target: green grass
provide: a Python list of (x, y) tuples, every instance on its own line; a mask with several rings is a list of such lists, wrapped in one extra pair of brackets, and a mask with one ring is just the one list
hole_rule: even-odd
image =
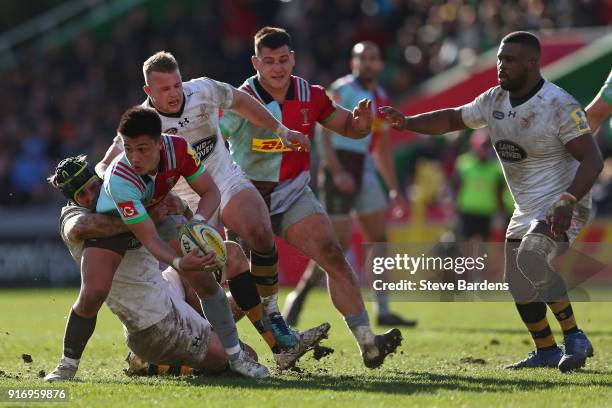
[[(362, 366), (354, 341), (323, 290), (318, 290), (309, 300), (300, 327), (304, 328), (326, 320), (332, 324), (330, 339), (323, 343), (335, 349), (334, 354), (317, 361), (306, 355), (300, 363), (301, 373), (276, 374), (271, 380), (253, 381), (230, 377), (164, 377), (128, 378), (121, 372), (127, 350), (119, 322), (105, 307), (99, 316), (96, 330), (85, 352), (76, 381), (62, 385), (69, 390), (70, 403), (55, 406), (187, 407), (232, 406), (282, 407), (347, 406), (355, 407), (402, 406), (538, 406), (606, 406), (612, 399), (612, 326), (609, 303), (577, 303), (574, 308), (580, 323), (594, 344), (596, 354), (583, 371), (565, 375), (553, 369), (511, 372), (500, 369), (501, 365), (523, 358), (532, 347), (512, 304), (500, 303), (415, 303), (393, 302), (393, 309), (419, 319), (419, 328), (403, 331), (405, 341), (400, 352), (389, 359), (382, 369), (371, 371)], [(76, 295), (76, 290), (1, 290), (0, 295), (0, 371), (0, 386), (23, 387), (44, 386), (38, 371), (49, 371), (54, 367), (60, 354), (66, 314)], [(253, 346), (268, 365), (273, 366), (269, 354), (248, 322), (241, 322), (238, 327), (242, 337)], [(21, 357), (23, 353), (31, 354), (33, 362), (25, 365)], [(557, 338), (561, 340), (556, 322), (551, 322)], [(483, 359), (485, 363), (463, 362), (471, 359)]]

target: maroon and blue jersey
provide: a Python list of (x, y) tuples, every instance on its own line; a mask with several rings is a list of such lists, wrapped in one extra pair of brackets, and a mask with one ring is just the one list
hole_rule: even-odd
[[(260, 191), (269, 207), (271, 215), (284, 212), (300, 195), (309, 184), (310, 176), (310, 152), (293, 151), (284, 147), (278, 137), (266, 129), (257, 127), (235, 112), (226, 109), (221, 119), (220, 127), (229, 144), (231, 156)], [(257, 99), (280, 121), (289, 129), (303, 133), (312, 139), (315, 123), (325, 124), (335, 117), (336, 107), (322, 86), (308, 84), (306, 80), (292, 75), (286, 98), (282, 104), (275, 101), (263, 88), (255, 76), (248, 79), (239, 89), (245, 91)]]
[(205, 171), (205, 165), (201, 162), (193, 148), (181, 137), (162, 134), (161, 139), (162, 145), (157, 173), (153, 175), (138, 175), (131, 167), (124, 152), (115, 158), (105, 173), (103, 186), (97, 204), (96, 211), (100, 213), (108, 213), (117, 211), (126, 224), (132, 224), (144, 221), (149, 218), (146, 208), (153, 206), (162, 200), (174, 186), (182, 175), (189, 182)]

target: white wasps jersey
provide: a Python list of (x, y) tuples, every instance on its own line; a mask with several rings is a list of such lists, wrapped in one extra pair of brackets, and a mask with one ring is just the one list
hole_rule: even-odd
[[(224, 144), (224, 140), (219, 129), (219, 121), (220, 109), (227, 109), (231, 107), (233, 100), (233, 89), (231, 85), (213, 80), (205, 77), (201, 77), (183, 83), (184, 102), (180, 111), (172, 115), (158, 113), (162, 121), (162, 133), (182, 136), (192, 145), (201, 160), (206, 166), (209, 173), (217, 185), (221, 185), (227, 173), (232, 171), (232, 160)], [(196, 194), (182, 177), (173, 190), (182, 197)], [(147, 107), (154, 108), (149, 98), (142, 105)]]
[[(162, 320), (171, 311), (171, 302), (170, 297), (172, 292), (167, 281), (163, 278), (159, 266), (159, 262), (140, 244), (136, 249), (127, 250), (114, 275), (111, 290), (106, 300), (108, 307), (120, 320), (127, 331), (131, 333), (146, 329)], [(68, 223), (71, 218), (90, 211), (85, 208), (73, 205), (62, 207), (60, 219), (60, 235), (76, 262), (80, 265), (83, 251), (84, 241), (72, 242), (67, 239)]]
[[(463, 121), (466, 126), (475, 129), (487, 126), (492, 143), (503, 168), (504, 175), (515, 202), (515, 210), (506, 234), (507, 238), (521, 238), (527, 231), (532, 220), (544, 220), (547, 211), (570, 185), (580, 163), (573, 158), (564, 145), (573, 139), (590, 132), (585, 113), (575, 99), (565, 91), (552, 83), (545, 80), (540, 89), (526, 101), (516, 106), (511, 105), (508, 92), (496, 86), (483, 93), (470, 103), (461, 107)], [(589, 192), (580, 202), (577, 210), (582, 218), (588, 217), (588, 211), (591, 207), (591, 196)]]

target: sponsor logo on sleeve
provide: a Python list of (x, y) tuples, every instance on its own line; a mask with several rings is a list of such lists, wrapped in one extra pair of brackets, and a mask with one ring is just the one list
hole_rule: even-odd
[(527, 154), (525, 150), (519, 145), (511, 141), (507, 140), (498, 140), (494, 145), (496, 151), (499, 157), (502, 161), (511, 162), (519, 162), (527, 158)]
[(176, 135), (178, 133), (178, 129), (174, 127), (172, 128), (170, 128), (164, 131), (163, 133), (167, 134)]
[(118, 205), (123, 215), (123, 217), (128, 218), (134, 217), (139, 215), (136, 209), (133, 201), (125, 201), (127, 202), (118, 203)]
[(590, 129), (587, 121), (585, 112), (582, 109), (578, 108), (571, 112), (570, 115), (576, 124), (577, 128), (580, 133), (585, 133), (590, 131)]

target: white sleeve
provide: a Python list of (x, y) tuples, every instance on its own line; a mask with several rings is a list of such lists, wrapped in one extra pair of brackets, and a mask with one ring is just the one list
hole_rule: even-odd
[(559, 126), (557, 135), (560, 141), (564, 144), (584, 134), (592, 132), (588, 124), (585, 112), (577, 102), (571, 98), (571, 102), (562, 106), (559, 116), (554, 115), (559, 118), (558, 123)]
[(471, 102), (462, 106), (461, 107), (462, 120), (467, 127), (474, 129), (482, 128), (488, 125), (487, 119), (489, 108), (487, 104), (490, 99), (490, 95), (495, 88), (492, 88), (481, 94)]
[(203, 77), (198, 79), (198, 81), (203, 91), (203, 97), (207, 100), (205, 101), (221, 109), (228, 109), (232, 106), (233, 100), (233, 87), (226, 83)]

